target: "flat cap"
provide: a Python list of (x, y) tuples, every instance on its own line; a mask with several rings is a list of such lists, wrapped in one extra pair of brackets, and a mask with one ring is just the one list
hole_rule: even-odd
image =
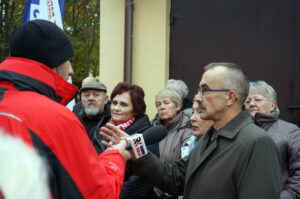
[(107, 92), (107, 88), (103, 83), (99, 82), (88, 82), (90, 83), (86, 83), (85, 86), (84, 84), (80, 90), (80, 92), (87, 90), (93, 89), (94, 90), (98, 90)]

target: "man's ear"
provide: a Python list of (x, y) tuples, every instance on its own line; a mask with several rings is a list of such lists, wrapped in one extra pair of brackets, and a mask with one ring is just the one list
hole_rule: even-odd
[(227, 98), (227, 103), (225, 104), (229, 105), (233, 105), (237, 100), (237, 95), (236, 91), (232, 90), (231, 89), (228, 93)]

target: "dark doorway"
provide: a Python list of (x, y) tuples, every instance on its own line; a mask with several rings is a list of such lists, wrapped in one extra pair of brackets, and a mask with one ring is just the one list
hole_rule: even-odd
[(186, 0), (172, 0), (171, 15), (170, 60), (170, 78), (181, 79), (185, 81), (190, 89), (189, 97), (192, 98), (196, 91), (203, 72), (203, 66), (211, 62), (219, 62), (224, 61), (237, 63), (243, 67), (250, 81), (263, 80), (272, 85), (277, 92), (278, 98), (278, 105), (281, 111), (280, 118), (296, 124), (300, 127), (300, 1), (296, 0)]

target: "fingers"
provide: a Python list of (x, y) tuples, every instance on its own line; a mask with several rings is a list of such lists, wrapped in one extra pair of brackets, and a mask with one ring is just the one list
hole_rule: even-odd
[[(108, 148), (114, 148), (115, 145), (119, 144), (121, 140), (123, 140), (130, 135), (127, 134), (123, 131), (119, 129), (115, 126), (107, 122), (106, 127), (101, 127), (100, 135), (109, 141), (101, 141), (102, 144)], [(125, 143), (127, 142), (126, 140)]]
[(124, 158), (126, 160), (128, 160), (132, 158), (132, 154), (130, 152), (125, 149), (127, 142), (123, 139), (122, 139), (119, 144), (115, 145), (114, 144), (112, 148), (114, 149), (118, 149), (121, 154)]
[(108, 128), (114, 132), (118, 137), (126, 137), (129, 135), (127, 134), (123, 131), (121, 130), (116, 126), (112, 124), (108, 123), (106, 124), (107, 128)]
[(116, 144), (119, 143), (120, 139), (120, 137), (110, 129), (106, 128), (107, 127), (102, 127), (100, 133), (100, 135), (109, 141), (110, 141)]
[(106, 141), (102, 140), (101, 142), (104, 146), (108, 148), (112, 148), (112, 144)]
[(131, 160), (136, 160), (134, 153), (132, 150), (126, 150), (126, 146), (128, 142), (127, 142), (126, 138), (122, 137), (119, 142), (118, 144), (115, 144), (110, 141), (111, 142), (104, 141), (104, 140), (100, 142), (105, 146), (106, 146), (108, 150), (113, 149), (118, 149), (121, 154), (125, 159), (126, 160), (133, 159)]
[(118, 137), (115, 138), (108, 133), (110, 132), (107, 132), (107, 129), (103, 129), (106, 127), (102, 127), (100, 133), (100, 135), (106, 139), (106, 140), (111, 141), (114, 143), (116, 143), (116, 138)]
[(101, 127), (101, 130), (100, 135), (104, 137), (106, 139), (110, 141), (111, 141), (116, 144), (119, 143), (121, 137), (126, 137), (130, 136), (123, 131), (119, 129), (115, 126), (111, 124), (107, 123), (106, 126), (107, 127)]

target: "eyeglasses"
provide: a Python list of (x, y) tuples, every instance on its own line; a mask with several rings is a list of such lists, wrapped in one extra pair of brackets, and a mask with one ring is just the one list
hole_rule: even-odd
[(209, 89), (203, 88), (205, 89), (201, 88), (197, 90), (199, 91), (198, 92), (202, 95), (200, 96), (205, 96), (205, 93), (208, 92), (228, 92), (231, 90), (229, 89)]
[(245, 101), (245, 105), (247, 105), (251, 104), (252, 100), (255, 104), (258, 104), (262, 102), (263, 101), (265, 100), (263, 99), (257, 98), (255, 99), (248, 99)]

